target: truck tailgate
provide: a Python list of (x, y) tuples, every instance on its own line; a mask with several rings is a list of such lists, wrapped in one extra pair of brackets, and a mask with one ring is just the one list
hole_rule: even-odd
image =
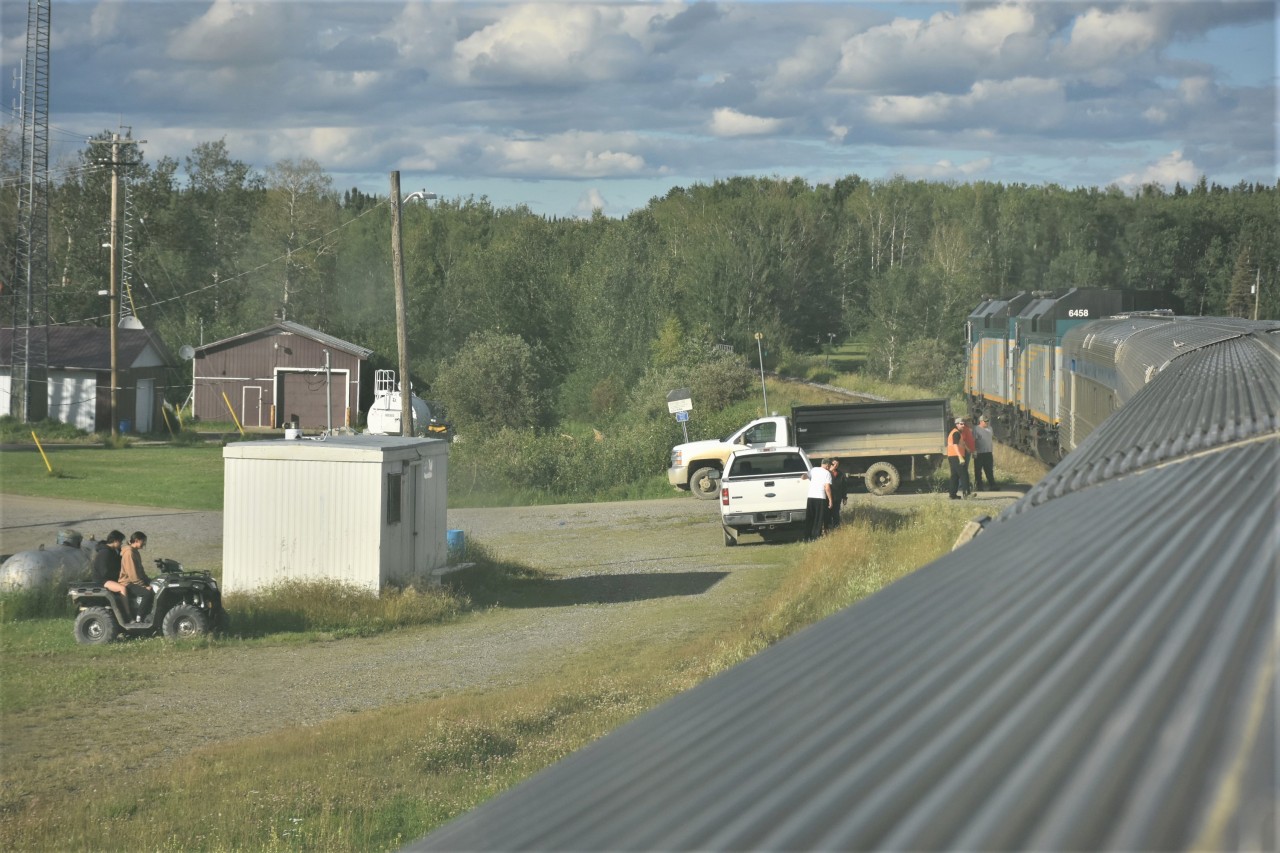
[(722, 487), (727, 494), (727, 503), (722, 499), (722, 515), (729, 515), (783, 512), (805, 508), (810, 481), (801, 474), (788, 473), (774, 476), (754, 476), (724, 480)]

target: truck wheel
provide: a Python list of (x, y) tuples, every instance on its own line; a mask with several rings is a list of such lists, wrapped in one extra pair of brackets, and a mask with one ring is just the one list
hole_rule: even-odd
[(869, 492), (878, 496), (890, 495), (895, 492), (900, 484), (900, 474), (893, 464), (884, 461), (875, 463), (868, 468), (865, 477), (866, 486)]
[(724, 543), (726, 547), (732, 547), (738, 545), (738, 540), (731, 534), (729, 530), (725, 529), (724, 532)]
[(198, 607), (188, 604), (181, 604), (172, 608), (164, 617), (162, 627), (164, 636), (171, 640), (194, 637), (208, 634), (209, 626), (206, 616)]
[(718, 497), (720, 489), (721, 471), (713, 467), (703, 467), (694, 472), (690, 478), (689, 484), (691, 493), (699, 499), (713, 499)]
[(105, 644), (114, 640), (118, 632), (118, 627), (114, 617), (106, 607), (95, 607), (83, 610), (77, 616), (74, 626), (74, 635), (77, 642), (81, 644)]

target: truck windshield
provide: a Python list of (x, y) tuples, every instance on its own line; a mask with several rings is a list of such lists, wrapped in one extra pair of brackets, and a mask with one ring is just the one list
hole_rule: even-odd
[(808, 469), (800, 455), (795, 453), (774, 453), (772, 454), (757, 454), (735, 459), (729, 471), (728, 477), (761, 476), (775, 476), (785, 474), (804, 474)]

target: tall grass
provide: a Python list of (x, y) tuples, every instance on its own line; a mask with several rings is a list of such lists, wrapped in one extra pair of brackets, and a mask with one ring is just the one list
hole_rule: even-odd
[[(241, 637), (260, 637), (285, 633), (295, 633), (324, 639), (374, 635), (398, 628), (444, 622), (459, 615), (467, 606), (466, 598), (443, 588), (386, 588), (375, 596), (372, 591), (333, 581), (286, 581), (259, 592), (234, 594), (224, 597), (224, 607), (232, 616), (232, 634)], [(473, 558), (481, 551), (478, 544), (472, 548)]]
[[(793, 559), (775, 593), (743, 611), (731, 627), (702, 631), (691, 640), (585, 652), (552, 675), (523, 685), (360, 713), (317, 725), (190, 751), (122, 786), (93, 776), (94, 754), (85, 755), (61, 785), (45, 785), (39, 798), (6, 793), (0, 815), (0, 842), (9, 849), (300, 850), (388, 850), (403, 845), (679, 692), (714, 675), (813, 622), (868, 595), (947, 551), (973, 508), (948, 502), (932, 502), (925, 507), (906, 509), (852, 508), (839, 532), (816, 543), (791, 547)], [(527, 585), (538, 573), (498, 564), (478, 577), (477, 597), (506, 600), (503, 585)]]

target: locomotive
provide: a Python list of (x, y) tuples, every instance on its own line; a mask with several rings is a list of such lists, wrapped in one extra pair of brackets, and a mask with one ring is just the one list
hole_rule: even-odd
[(1054, 465), (1175, 358), (1197, 348), (1256, 331), (1273, 330), (1280, 324), (1228, 318), (1177, 316), (1179, 301), (1167, 291), (1074, 288), (1055, 292), (1025, 292), (983, 301), (967, 318), (965, 394), (971, 411), (987, 413), (998, 439)]

